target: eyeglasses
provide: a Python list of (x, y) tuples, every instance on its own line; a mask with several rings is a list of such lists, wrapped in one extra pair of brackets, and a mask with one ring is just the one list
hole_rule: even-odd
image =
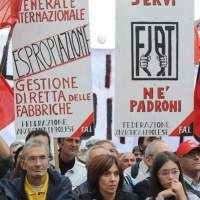
[(23, 160), (32, 165), (34, 165), (37, 161), (39, 158), (40, 163), (43, 164), (47, 161), (48, 157), (44, 156), (37, 157), (33, 156), (29, 157), (27, 160)]
[(179, 157), (181, 158), (183, 157), (194, 158), (196, 154), (197, 155), (200, 157), (200, 151), (192, 151), (194, 152), (190, 152), (181, 156)]
[(171, 171), (163, 171), (156, 174), (160, 175), (162, 177), (166, 177), (170, 175), (171, 173), (174, 177), (175, 176), (180, 174), (180, 171), (178, 170), (173, 170)]
[(147, 156), (155, 157), (158, 155), (149, 155)]

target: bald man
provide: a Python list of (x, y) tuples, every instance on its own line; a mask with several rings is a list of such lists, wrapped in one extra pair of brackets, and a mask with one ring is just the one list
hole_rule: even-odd
[(122, 166), (123, 171), (124, 170), (132, 165), (136, 163), (136, 158), (134, 154), (130, 152), (127, 152), (123, 154), (120, 158)]

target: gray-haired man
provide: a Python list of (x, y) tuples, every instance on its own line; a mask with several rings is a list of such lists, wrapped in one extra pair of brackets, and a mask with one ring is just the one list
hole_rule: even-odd
[(14, 200), (29, 199), (46, 199), (51, 200), (72, 199), (72, 186), (70, 181), (68, 177), (63, 176), (57, 172), (51, 171), (53, 170), (48, 169), (50, 163), (49, 154), (49, 149), (46, 144), (41, 141), (40, 139), (36, 138), (32, 138), (26, 142), (22, 151), (22, 158), (20, 162), (21, 167), (26, 171), (21, 178), (14, 179), (14, 180), (6, 184), (6, 188), (10, 190), (12, 194)]

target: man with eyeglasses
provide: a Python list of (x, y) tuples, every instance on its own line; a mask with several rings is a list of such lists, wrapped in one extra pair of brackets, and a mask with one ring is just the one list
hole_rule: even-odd
[(97, 145), (100, 145), (104, 147), (110, 151), (111, 155), (115, 156), (113, 157), (118, 157), (118, 153), (116, 149), (116, 147), (111, 141), (107, 140), (99, 140), (97, 143)]
[(57, 172), (53, 171), (49, 168), (50, 161), (49, 156), (49, 149), (47, 145), (37, 138), (32, 138), (26, 142), (22, 151), (22, 157), (20, 161), (20, 166), (21, 164), (22, 169), (26, 171), (21, 178), (15, 179), (13, 181), (6, 183), (6, 188), (10, 191), (12, 195), (14, 200), (33, 200), (38, 199), (36, 200), (41, 200), (48, 199), (46, 200), (54, 199), (59, 200), (64, 199), (73, 200), (72, 190), (72, 186), (69, 178), (64, 176)]
[[(176, 154), (179, 159), (182, 169), (184, 178), (186, 185), (187, 188), (189, 189), (200, 197), (200, 192), (194, 192), (196, 191), (200, 191), (200, 146), (193, 141), (189, 140), (186, 141), (180, 144), (178, 148)], [(194, 191), (191, 190), (196, 190)]]
[[(48, 132), (45, 131), (41, 129), (37, 129), (39, 130), (34, 130), (28, 133), (28, 134), (25, 139), (25, 142), (32, 138), (37, 138), (41, 140), (43, 142), (48, 146), (49, 150), (50, 154), (49, 152), (49, 156), (50, 160), (52, 163), (53, 157), (51, 153), (51, 140)], [(53, 170), (55, 170), (55, 166), (51, 163), (50, 162), (49, 168)]]
[[(129, 176), (136, 179), (138, 181), (140, 181), (144, 179), (150, 175), (149, 171), (148, 166), (145, 162), (144, 157), (140, 163), (137, 163), (129, 167), (124, 170), (124, 176)], [(145, 150), (149, 143), (150, 143), (155, 140), (159, 140), (162, 138), (159, 136), (155, 137), (139, 137), (138, 140), (138, 146), (142, 154), (144, 154)]]
[(18, 141), (14, 141), (16, 142), (11, 143), (10, 147), (11, 153), (12, 151), (13, 159), (15, 157), (17, 149), (25, 144), (23, 143), (25, 142)]

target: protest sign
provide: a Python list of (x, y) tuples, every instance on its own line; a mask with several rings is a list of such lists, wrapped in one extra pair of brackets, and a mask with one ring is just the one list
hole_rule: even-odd
[(189, 0), (184, 1), (178, 0), (147, 0), (143, 1), (135, 0), (118, 0), (116, 3), (116, 68), (115, 111), (115, 136), (153, 136), (158, 135), (165, 136), (169, 135), (178, 136), (184, 133), (192, 133), (189, 126), (193, 120), (193, 75), (194, 71), (193, 67), (194, 57), (194, 25), (193, 12), (194, 6), (193, 2)]
[(94, 134), (93, 127), (93, 104), (92, 85), (91, 66), (90, 45), (89, 22), (88, 0), (82, 0), (48, 1), (46, 0), (27, 0), (22, 2), (18, 23), (16, 25), (13, 37), (13, 58), (15, 103), (16, 135), (18, 139), (24, 139), (30, 130), (42, 129), (48, 132), (52, 138), (59, 137), (82, 136), (84, 134), (88, 136)]

